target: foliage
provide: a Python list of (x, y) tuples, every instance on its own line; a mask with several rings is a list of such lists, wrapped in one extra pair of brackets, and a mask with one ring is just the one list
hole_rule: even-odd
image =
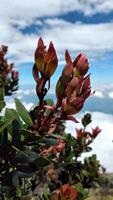
[(94, 199), (101, 200), (113, 200), (113, 174), (111, 173), (104, 173), (106, 172), (102, 173), (99, 177), (98, 182), (97, 182), (95, 187), (93, 186), (89, 191), (89, 197), (85, 200), (96, 200)]
[(5, 95), (10, 95), (15, 91), (18, 89), (19, 72), (12, 69), (14, 68), (14, 63), (10, 63), (10, 65), (5, 57), (6, 54), (8, 50), (8, 47), (3, 45), (1, 45), (0, 48), (0, 87), (6, 88), (5, 89)]
[[(90, 75), (86, 75), (89, 68), (89, 64), (86, 56), (81, 54), (76, 57), (73, 62), (67, 49), (65, 54), (66, 64), (56, 86), (56, 96), (57, 100), (55, 104), (52, 100), (44, 98), (46, 95), (50, 87), (50, 80), (56, 69), (58, 64), (58, 59), (54, 46), (51, 41), (48, 50), (46, 48), (42, 39), (40, 37), (35, 53), (35, 62), (33, 68), (33, 76), (36, 82), (36, 92), (40, 102), (29, 112), (26, 109), (19, 99), (15, 99), (16, 110), (6, 108), (4, 116), (0, 116), (0, 184), (1, 198), (23, 199), (26, 195), (26, 200), (28, 195), (36, 195), (38, 199), (47, 200), (59, 200), (57, 199), (66, 200), (68, 199), (73, 200), (77, 199), (82, 200), (86, 198), (88, 193), (88, 189), (92, 186), (93, 181), (97, 181), (99, 174), (99, 169), (100, 165), (96, 158), (96, 155), (84, 159), (83, 163), (80, 159), (82, 153), (91, 151), (91, 147), (89, 146), (100, 132), (101, 130), (97, 127), (90, 132), (86, 130), (87, 126), (91, 123), (91, 116), (89, 113), (85, 114), (81, 122), (83, 128), (75, 130), (75, 136), (65, 133), (65, 127), (64, 123), (68, 120), (78, 123), (77, 119), (73, 115), (78, 113), (82, 108), (86, 100), (91, 95)], [(0, 89), (0, 110), (5, 106), (4, 99), (4, 91), (2, 86)]]

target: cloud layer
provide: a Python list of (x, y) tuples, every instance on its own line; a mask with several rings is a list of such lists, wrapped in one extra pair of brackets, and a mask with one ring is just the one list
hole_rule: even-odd
[[(69, 1), (61, 0), (63, 1), (59, 0), (53, 2), (53, 0), (41, 0), (40, 3), (36, 0), (32, 0), (32, 4), (30, 0), (17, 1), (15, 0), (1, 0), (1, 14), (5, 17), (9, 17), (9, 14), (12, 18), (21, 19), (31, 19), (31, 20), (38, 17), (49, 16), (61, 15), (62, 12), (62, 14), (73, 11), (78, 11), (83, 13), (86, 15), (93, 15), (97, 13), (107, 13), (113, 11), (113, 1), (111, 0), (81, 0), (67, 0)], [(10, 8), (9, 10), (9, 6), (10, 4)], [(26, 11), (27, 9), (27, 13)]]
[[(63, 57), (64, 51), (67, 47), (75, 56), (75, 52), (81, 51), (86, 52), (90, 55), (97, 56), (101, 57), (105, 52), (113, 51), (113, 44), (112, 40), (113, 30), (113, 22), (96, 24), (92, 24), (72, 23), (59, 18), (56, 16), (71, 12), (81, 12), (85, 15), (93, 15), (97, 13), (104, 13), (109, 12), (113, 10), (113, 2), (110, 0), (107, 1), (103, 0), (82, 0), (84, 1), (76, 0), (71, 0), (67, 1), (63, 0), (58, 0), (53, 2), (53, 0), (42, 0), (39, 4), (37, 0), (30, 1), (24, 0), (23, 2), (14, 0), (1, 0), (0, 13), (0, 43), (9, 45), (9, 57), (17, 63), (29, 62), (33, 61), (33, 54), (36, 44), (37, 38), (41, 35), (48, 44), (51, 39), (54, 42), (61, 61)], [(32, 31), (34, 24), (35, 26), (35, 31)]]

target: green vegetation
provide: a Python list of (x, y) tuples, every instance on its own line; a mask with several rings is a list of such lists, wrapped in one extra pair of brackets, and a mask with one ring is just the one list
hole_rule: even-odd
[[(101, 131), (98, 126), (90, 130), (92, 131), (87, 130), (87, 126), (91, 123), (91, 114), (88, 113), (84, 115), (81, 121), (81, 128), (76, 128), (74, 138), (71, 133), (65, 133), (65, 123), (68, 119), (78, 124), (78, 122), (74, 115), (80, 112), (86, 100), (91, 94), (90, 73), (88, 76), (89, 64), (86, 55), (80, 54), (72, 61), (69, 53), (66, 49), (65, 58), (66, 63), (59, 79), (56, 85), (56, 104), (51, 99), (47, 100), (45, 97), (50, 87), (50, 80), (56, 69), (58, 64), (58, 59), (54, 46), (51, 41), (48, 50), (42, 39), (40, 37), (35, 53), (35, 61), (33, 67), (33, 76), (36, 82), (36, 92), (39, 102), (28, 112), (20, 100), (15, 99), (16, 110), (8, 108), (5, 108), (5, 99), (4, 95), (10, 89), (6, 90), (7, 81), (2, 81), (2, 78), (12, 69), (12, 65), (8, 71), (9, 67), (4, 66), (4, 56), (7, 52), (7, 48), (1, 48), (1, 69), (0, 102), (0, 111), (5, 110), (5, 112), (1, 112), (0, 121), (0, 198), (3, 200), (21, 200), (34, 199), (31, 197), (35, 196), (37, 200), (85, 200), (88, 196), (88, 190), (92, 187), (93, 183), (98, 181), (100, 164), (95, 154), (85, 158), (84, 161), (80, 161), (80, 157), (84, 152), (88, 152), (92, 150), (90, 145)], [(13, 71), (11, 77), (18, 82), (18, 73)], [(15, 88), (12, 88), (10, 95), (11, 95)]]
[(113, 200), (113, 174), (111, 173), (105, 173), (101, 175), (98, 181), (99, 186), (97, 187), (99, 188), (94, 189), (90, 189), (89, 196), (86, 200)]

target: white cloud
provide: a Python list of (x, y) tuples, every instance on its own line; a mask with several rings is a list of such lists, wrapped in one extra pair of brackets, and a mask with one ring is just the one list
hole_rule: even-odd
[[(21, 96), (22, 95), (26, 95), (35, 94), (35, 92), (36, 94), (35, 89), (19, 89), (16, 93), (20, 95)], [(18, 97), (17, 96), (17, 98), (18, 98)]]
[(104, 98), (105, 97), (103, 93), (101, 92), (103, 91), (95, 91), (95, 92), (93, 96), (100, 98)]
[[(102, 130), (102, 131), (95, 140), (92, 145), (91, 145), (93, 149), (91, 153), (87, 153), (82, 157), (94, 154), (97, 154), (97, 158), (99, 159), (101, 164), (108, 170), (106, 171), (113, 172), (113, 161), (111, 157), (111, 156), (113, 153), (113, 120), (113, 116), (109, 114), (106, 114), (98, 112), (93, 112), (92, 115), (92, 122), (90, 126), (89, 125), (88, 130), (91, 130), (91, 128), (95, 128), (98, 125)], [(74, 136), (76, 135), (75, 131), (75, 127), (82, 127), (79, 125), (75, 124), (72, 122), (67, 122), (67, 129), (66, 127), (67, 132), (71, 132), (73, 135)], [(80, 114), (80, 120), (82, 116)]]
[[(39, 32), (42, 37), (44, 37), (47, 44), (51, 40), (54, 42), (60, 57), (64, 59), (64, 50), (67, 48), (72, 51), (75, 56), (75, 52), (81, 51), (88, 52), (89, 56), (93, 51), (93, 55), (100, 56), (107, 51), (112, 51), (113, 49), (112, 34), (113, 36), (113, 23), (91, 24), (70, 23), (60, 19), (57, 20), (57, 15), (61, 15), (70, 11), (74, 11), (74, 12), (78, 11), (82, 12), (87, 15), (87, 14), (91, 15), (97, 12), (108, 12), (113, 9), (113, 4), (112, 0), (104, 1), (106, 0), (85, 0), (81, 1), (77, 0), (67, 0), (69, 1), (62, 0), (58, 0), (53, 2), (53, 0), (42, 0), (40, 3), (36, 0), (31, 1), (29, 0), (24, 0), (23, 2), (14, 0), (1, 0), (0, 9), (0, 43), (9, 45), (9, 56), (15, 63), (28, 62), (33, 61), (33, 56), (36, 45), (37, 39), (39, 36)], [(37, 33), (28, 34), (30, 33), (25, 34), (20, 31), (20, 29), (28, 27), (30, 28), (31, 24), (40, 25), (43, 27), (41, 32), (37, 26)], [(52, 19), (46, 19), (42, 22), (39, 18), (44, 16), (48, 17), (52, 16), (56, 17)]]
[[(20, 20), (22, 19), (27, 20), (45, 16), (51, 16), (60, 15), (64, 13), (66, 13), (70, 11), (78, 11), (83, 13), (87, 15), (91, 15), (97, 13), (104, 13), (109, 12), (113, 10), (113, 1), (111, 0), (81, 0), (83, 1), (77, 0), (67, 0), (69, 1), (61, 0), (63, 1), (59, 0), (53, 2), (53, 0), (41, 0), (40, 2), (36, 0), (32, 0), (32, 4), (30, 0), (17, 1), (15, 0), (1, 0), (1, 8), (0, 12), (2, 16), (6, 17), (4, 18), (9, 18), (9, 15), (12, 19), (13, 18)], [(10, 9), (9, 7), (10, 4)]]
[[(112, 40), (113, 30), (113, 23), (91, 24), (70, 23), (63, 20), (57, 19), (49, 19), (44, 21), (45, 26), (42, 27), (44, 28), (40, 31), (40, 35), (45, 38), (44, 39), (47, 45), (51, 40), (52, 40), (57, 50), (61, 63), (63, 59), (64, 61), (64, 52), (67, 47), (75, 57), (76, 52), (82, 52), (88, 54), (91, 58), (97, 56), (95, 57), (100, 57), (104, 55), (108, 50), (108, 52), (113, 50), (113, 44)], [(18, 30), (18, 29), (11, 26), (11, 24), (3, 22), (1, 23), (0, 24), (0, 43), (9, 45), (9, 55), (11, 62), (12, 60), (17, 63), (28, 62), (33, 62), (34, 60), (34, 53), (39, 35), (33, 34), (24, 34)]]
[(113, 100), (113, 91), (108, 93), (109, 98), (112, 98)]
[[(103, 24), (105, 23), (97, 24), (81, 24), (75, 23), (75, 24), (63, 21), (64, 20), (59, 20), (57, 18), (57, 23), (59, 21), (59, 25), (57, 26), (55, 25), (56, 23), (56, 19), (54, 24), (54, 19), (51, 24), (49, 21), (49, 25), (51, 25), (49, 29), (45, 27), (42, 32), (42, 35), (44, 35), (46, 40), (49, 41), (51, 40), (55, 42), (55, 46), (60, 50), (68, 48), (73, 51), (77, 50), (80, 51), (93, 51), (108, 51), (113, 49), (112, 37), (113, 31), (113, 23), (109, 23)], [(47, 22), (48, 24), (48, 19)], [(104, 31), (104, 35), (103, 33)]]
[(16, 95), (16, 98), (21, 99), (24, 97), (22, 95), (18, 95), (17, 97)]

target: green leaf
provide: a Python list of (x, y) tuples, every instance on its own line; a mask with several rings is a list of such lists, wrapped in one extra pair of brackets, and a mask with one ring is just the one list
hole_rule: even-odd
[(17, 111), (13, 109), (10, 109), (16, 121), (17, 120), (21, 125), (22, 123), (20, 119), (19, 115)]
[(77, 195), (78, 199), (83, 200), (87, 198), (88, 196), (88, 190), (84, 188), (82, 184), (80, 183), (76, 184), (75, 185), (75, 186), (78, 192), (78, 197)]
[(0, 88), (0, 109), (4, 108), (6, 104), (5, 105), (4, 98), (4, 88)]
[(10, 123), (7, 128), (7, 129), (10, 134), (10, 135), (14, 135), (16, 133), (21, 129), (22, 123), (18, 114), (16, 110), (12, 109), (7, 109), (6, 116), (6, 121), (9, 114), (9, 117), (13, 117), (14, 118), (13, 123)]
[(4, 88), (0, 88), (0, 101), (3, 101), (4, 99)]
[(0, 101), (0, 109), (4, 108), (6, 104), (5, 103), (4, 101)]
[[(11, 121), (12, 122), (14, 119), (14, 117), (11, 111), (11, 109), (7, 108), (6, 107), (4, 118), (4, 122)], [(13, 120), (11, 120), (11, 119), (12, 119)]]
[(20, 122), (18, 120), (14, 119), (14, 121), (12, 123), (12, 132), (10, 133), (12, 136), (12, 140), (14, 144), (19, 142), (21, 140), (21, 136), (20, 132), (21, 128), (22, 127)]
[(45, 188), (42, 196), (44, 197), (44, 200), (50, 200), (50, 191), (48, 187), (46, 190)]
[(6, 108), (5, 112), (4, 121), (6, 124), (8, 120), (9, 122), (11, 118), (12, 119), (10, 123), (8, 124), (7, 128), (8, 132), (12, 135), (12, 121), (14, 120), (14, 116), (12, 112), (11, 113), (11, 109)]
[(19, 99), (15, 98), (15, 100), (16, 108), (19, 114), (22, 119), (27, 125), (32, 126), (32, 120), (28, 112), (22, 103)]
[[(54, 101), (50, 98), (48, 99), (46, 99), (46, 101), (47, 105), (52, 106), (54, 105)], [(46, 109), (46, 113), (48, 116), (51, 112), (51, 110), (50, 109)]]
[(4, 117), (4, 122), (0, 128), (0, 133), (3, 132), (4, 129), (8, 127), (8, 125), (10, 125), (14, 119), (14, 115), (13, 117), (11, 110), (10, 112), (10, 109), (6, 108), (5, 114)]
[(62, 83), (61, 78), (60, 78), (57, 83), (56, 86), (56, 95), (58, 99), (62, 99), (62, 98), (64, 95), (65, 88), (63, 84)]
[(19, 187), (19, 178), (18, 171), (17, 173), (16, 171), (12, 173), (12, 182), (15, 187)]
[(46, 100), (47, 104), (50, 105), (54, 105), (54, 103), (53, 99), (49, 98), (47, 99)]
[(41, 168), (45, 166), (48, 166), (51, 162), (49, 159), (41, 157), (37, 158), (36, 160), (34, 160), (33, 164), (40, 169)]
[[(41, 136), (37, 135), (37, 132), (29, 131), (31, 130), (22, 129), (21, 130), (20, 135), (21, 133), (21, 138), (22, 138), (24, 139), (22, 140), (27, 140), (34, 141), (35, 138), (35, 140), (41, 138)], [(32, 142), (31, 145), (32, 147)], [(22, 137), (22, 136), (23, 136), (24, 137)]]
[[(35, 161), (38, 157), (38, 154), (32, 151), (19, 151), (17, 155), (15, 157), (15, 161), (14, 159), (15, 162), (24, 163), (31, 163)], [(17, 150), (18, 152), (18, 149)]]
[(22, 193), (20, 187), (17, 187), (16, 190), (16, 195), (17, 197), (21, 197)]
[(43, 144), (49, 147), (50, 146), (57, 145), (58, 143), (58, 141), (56, 139), (43, 137), (43, 138), (38, 140), (38, 142)]
[(88, 177), (88, 171), (84, 170), (81, 171), (81, 172), (84, 176)]

